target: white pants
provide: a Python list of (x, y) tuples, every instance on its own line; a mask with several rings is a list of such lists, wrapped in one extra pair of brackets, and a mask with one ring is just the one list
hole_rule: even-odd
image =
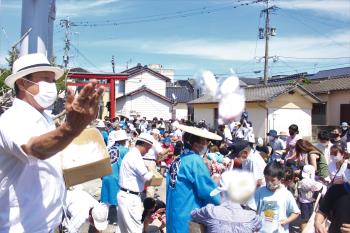
[(143, 227), (143, 223), (142, 225), (141, 221), (143, 210), (143, 205), (140, 197), (136, 195), (124, 192), (125, 191), (120, 191), (117, 196), (118, 202), (117, 214), (118, 218), (118, 225), (115, 233), (142, 233)]

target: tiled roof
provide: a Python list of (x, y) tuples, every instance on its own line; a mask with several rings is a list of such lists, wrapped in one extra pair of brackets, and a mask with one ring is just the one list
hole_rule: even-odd
[(142, 92), (146, 92), (150, 93), (150, 94), (162, 99), (168, 102), (172, 103), (171, 99), (169, 99), (169, 98), (158, 93), (150, 89), (145, 86), (144, 86), (140, 87), (140, 88), (125, 95), (121, 96), (115, 99), (120, 99), (127, 96), (132, 96)]
[(170, 99), (174, 98), (171, 96), (174, 94), (176, 98), (176, 100), (174, 101), (181, 103), (186, 103), (193, 100), (195, 95), (193, 89), (190, 89), (184, 86), (177, 86), (173, 87), (167, 87), (166, 90), (166, 96)]
[(319, 72), (310, 77), (310, 79), (318, 79), (334, 77), (345, 76), (350, 76), (350, 67), (344, 67), (342, 68), (338, 68), (334, 69), (326, 70), (319, 71)]
[[(268, 102), (283, 94), (287, 93), (296, 89), (298, 89), (317, 101), (317, 102), (321, 102), (321, 100), (303, 87), (298, 84), (279, 84), (277, 85), (270, 85), (266, 86), (262, 85), (258, 85), (250, 87), (245, 88), (244, 90), (245, 94), (246, 102)], [(211, 96), (206, 95), (201, 97), (190, 102), (189, 101), (190, 104), (203, 103), (216, 103), (220, 101), (216, 98)]]
[(136, 65), (138, 66), (133, 67), (122, 72), (120, 73), (124, 74), (124, 73), (128, 74), (129, 78), (143, 73), (146, 72), (150, 73), (155, 76), (166, 81), (170, 81), (171, 80), (170, 78), (159, 73), (151, 69), (146, 66), (142, 66), (141, 64)]
[(247, 85), (255, 85), (260, 83), (262, 81), (258, 78), (253, 78), (243, 77), (239, 77), (240, 82), (242, 82), (246, 84)]
[(319, 93), (325, 93), (330, 91), (349, 90), (350, 90), (350, 75), (348, 76), (343, 76), (335, 78), (326, 79), (314, 80), (309, 84), (304, 84), (303, 86), (308, 90), (316, 94)]

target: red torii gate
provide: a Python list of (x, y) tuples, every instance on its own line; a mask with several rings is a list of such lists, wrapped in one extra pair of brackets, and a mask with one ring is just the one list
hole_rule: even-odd
[[(109, 74), (91, 73), (87, 73), (71, 72), (73, 73), (68, 73), (68, 78), (73, 79), (91, 79), (102, 80), (106, 80), (107, 82), (106, 84), (100, 83), (96, 85), (109, 87), (110, 92), (109, 96), (110, 102), (110, 109), (109, 113), (110, 119), (115, 118), (116, 101), (115, 100), (115, 80), (127, 80), (129, 75), (125, 74)], [(82, 86), (86, 85), (86, 83), (82, 83), (76, 82), (74, 83), (67, 83), (67, 86)]]

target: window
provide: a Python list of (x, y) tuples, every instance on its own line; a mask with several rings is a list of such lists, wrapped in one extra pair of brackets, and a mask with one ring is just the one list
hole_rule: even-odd
[(316, 103), (314, 105), (313, 103), (312, 114), (312, 125), (326, 125), (326, 104), (322, 104)]
[(350, 104), (340, 104), (340, 123), (343, 122), (345, 122), (350, 123)]

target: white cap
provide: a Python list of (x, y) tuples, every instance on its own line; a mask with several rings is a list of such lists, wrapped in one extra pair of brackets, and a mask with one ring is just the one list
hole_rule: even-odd
[(95, 228), (100, 231), (107, 229), (108, 223), (108, 213), (109, 209), (107, 205), (103, 204), (98, 204), (93, 208), (91, 213), (94, 223)]
[(302, 177), (304, 178), (315, 179), (315, 170), (314, 166), (310, 165), (305, 165), (303, 168), (302, 173)]

